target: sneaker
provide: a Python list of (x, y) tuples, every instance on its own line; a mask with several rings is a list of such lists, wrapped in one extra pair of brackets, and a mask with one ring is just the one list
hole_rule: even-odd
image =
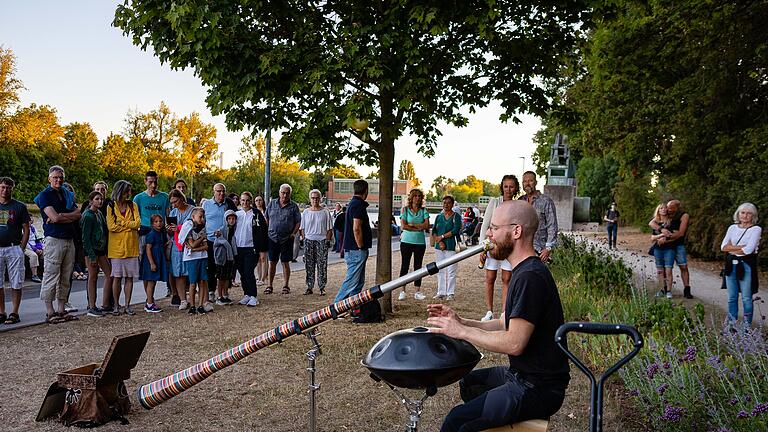
[(93, 307), (95, 308), (88, 308), (87, 311), (87, 316), (92, 317), (103, 317), (104, 315), (103, 311), (97, 307)]
[(216, 301), (215, 291), (210, 291), (208, 295), (208, 301), (212, 303)]
[(245, 295), (238, 303), (241, 305), (247, 305), (249, 302), (251, 298), (251, 296), (249, 295)]
[(225, 303), (223, 304), (228, 306), (233, 304), (233, 301), (228, 297), (223, 297), (221, 300)]
[(169, 298), (172, 297), (172, 293), (169, 288), (169, 291), (168, 289), (165, 295), (165, 298)]
[(218, 305), (222, 306), (227, 304), (224, 299), (225, 298), (221, 297), (216, 300), (215, 304)]
[(189, 308), (190, 307), (188, 302), (185, 300), (180, 301), (179, 310), (185, 310)]
[(197, 313), (197, 309), (194, 307), (190, 307), (188, 311), (188, 314), (192, 315), (196, 315)]
[(124, 313), (130, 316), (133, 316), (137, 314), (130, 308), (130, 307), (126, 307)]
[(481, 319), (482, 323), (483, 322), (489, 321), (493, 319), (493, 315), (492, 311), (488, 310), (486, 313)]
[(250, 298), (247, 304), (247, 306), (251, 307), (255, 307), (256, 306), (260, 303), (257, 297), (255, 296), (254, 296)]
[(434, 298), (432, 299), (443, 300), (447, 297), (446, 296), (441, 294), (438, 294), (432, 297)]
[(660, 289), (655, 295), (655, 297), (660, 298), (665, 296), (667, 292), (664, 289)]
[(104, 306), (100, 308), (101, 312), (105, 314), (107, 313), (111, 313), (114, 311), (114, 307), (110, 305), (111, 306)]
[(671, 291), (667, 291), (666, 294), (666, 298), (668, 299), (672, 299), (673, 297), (673, 296)]
[(144, 311), (148, 313), (157, 313), (162, 312), (162, 309), (158, 307), (155, 303), (151, 303), (153, 304), (145, 304)]
[(181, 304), (181, 300), (179, 296), (173, 296), (170, 303), (171, 306), (178, 306)]
[(211, 312), (213, 312), (214, 309), (213, 304), (212, 302), (205, 302), (203, 306), (201, 306), (205, 311), (206, 313)]
[(203, 306), (200, 306), (196, 308), (198, 314), (206, 314), (207, 312)]
[(454, 294), (449, 294), (448, 296), (447, 294), (446, 300), (451, 301), (455, 299), (455, 298)]
[(123, 309), (118, 305), (117, 304), (112, 312), (113, 317), (114, 316), (119, 316), (124, 311), (120, 310)]
[(65, 312), (69, 313), (78, 311), (78, 308), (73, 306), (71, 303), (67, 302), (66, 304), (65, 302)]
[(406, 299), (407, 297), (405, 291), (401, 291), (398, 297), (398, 300), (401, 301), (407, 300)]
[(422, 292), (418, 291), (414, 293), (414, 299), (420, 301), (422, 301), (426, 299), (426, 297)]
[(31, 277), (31, 281), (35, 283), (41, 283), (42, 281), (40, 277), (36, 275), (34, 275)]

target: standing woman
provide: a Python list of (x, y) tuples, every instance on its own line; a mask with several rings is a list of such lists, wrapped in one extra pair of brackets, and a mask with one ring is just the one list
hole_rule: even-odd
[(254, 200), (255, 209), (254, 214), (259, 213), (262, 215), (258, 220), (258, 225), (254, 227), (253, 231), (255, 252), (258, 254), (257, 275), (256, 281), (257, 285), (262, 285), (268, 280), (268, 265), (268, 223), (264, 216), (266, 213), (266, 205), (265, 201), (261, 196), (257, 196)]
[[(114, 315), (118, 315), (122, 312), (128, 315), (136, 315), (130, 306), (133, 284), (133, 279), (139, 276), (139, 238), (138, 231), (141, 225), (141, 221), (138, 206), (131, 200), (132, 190), (131, 182), (120, 180), (115, 183), (111, 197), (113, 201), (107, 210), (107, 224), (109, 232), (108, 257), (111, 261), (113, 282), (112, 292), (115, 305)], [(121, 285), (124, 279), (125, 305), (121, 312), (119, 302)]]
[(178, 306), (181, 311), (187, 309), (188, 303), (186, 299), (187, 283), (187, 272), (183, 262), (183, 248), (184, 240), (178, 238), (178, 234), (182, 226), (191, 216), (194, 206), (189, 204), (189, 202), (183, 193), (178, 188), (169, 192), (169, 202), (172, 207), (168, 217), (175, 219), (175, 223), (169, 223), (166, 228), (168, 234), (171, 239), (171, 261), (170, 270), (171, 278), (175, 280), (175, 291), (171, 301), (171, 305)]
[(747, 202), (740, 205), (733, 216), (734, 224), (729, 227), (721, 245), (721, 250), (727, 253), (725, 270), (728, 295), (728, 316), (730, 321), (736, 321), (738, 317), (738, 298), (740, 293), (742, 298), (744, 321), (745, 326), (750, 326), (753, 316), (753, 302), (752, 297), (757, 287), (757, 255), (762, 229), (756, 225), (758, 218), (758, 213), (755, 205)]
[[(665, 296), (669, 299), (672, 299), (673, 268), (676, 251), (674, 247), (670, 247), (665, 244), (660, 245), (658, 241), (666, 236), (662, 230), (669, 229), (671, 220), (668, 215), (667, 204), (661, 203), (656, 207), (653, 218), (649, 224), (652, 228), (652, 233), (651, 237), (653, 254), (657, 271), (658, 283), (660, 288), (656, 296), (661, 297)], [(660, 228), (653, 228), (654, 224)]]
[(304, 256), (307, 287), (304, 295), (312, 295), (316, 278), (320, 295), (326, 295), (328, 251), (333, 233), (333, 224), (331, 215), (321, 204), (321, 192), (317, 189), (313, 189), (309, 192), (311, 205), (302, 212), (299, 235), (304, 244)]
[(107, 239), (109, 233), (105, 218), (100, 210), (104, 201), (104, 197), (100, 192), (94, 191), (89, 194), (88, 198), (90, 205), (82, 214), (80, 222), (82, 241), (88, 273), (87, 288), (88, 316), (97, 317), (103, 316), (103, 310), (96, 306), (96, 289), (99, 267), (105, 274), (102, 298), (102, 305), (107, 308), (112, 297), (112, 289), (110, 277), (111, 271), (111, 266), (107, 256)]
[(606, 226), (608, 237), (609, 249), (613, 248), (615, 250), (616, 246), (618, 227), (618, 223), (620, 215), (615, 202), (612, 202), (604, 217), (603, 221), (606, 222)]
[[(333, 252), (339, 253), (342, 246), (340, 240), (342, 233), (335, 229), (334, 230), (334, 241)], [(338, 215), (342, 213), (342, 205), (338, 202), (334, 205), (334, 209), (331, 215), (334, 223)]]
[[(409, 193), (406, 204), (401, 211), (400, 221), (402, 229), (400, 250), (401, 256), (401, 260), (400, 277), (408, 273), (411, 257), (413, 255), (413, 265), (414, 271), (422, 267), (423, 259), (426, 249), (425, 232), (429, 230), (429, 214), (423, 206), (424, 194), (420, 189), (414, 188)], [(417, 300), (425, 300), (425, 295), (420, 291), (422, 279), (418, 279), (414, 283), (416, 290), (413, 297)], [(406, 286), (404, 286), (397, 300), (406, 300)]]
[(240, 195), (239, 201), (241, 208), (235, 213), (237, 220), (235, 230), (235, 239), (237, 250), (235, 257), (237, 265), (237, 269), (241, 276), (241, 282), (244, 295), (239, 304), (253, 307), (259, 304), (257, 294), (257, 285), (254, 273), (259, 257), (256, 251), (255, 246), (256, 242), (255, 235), (258, 226), (266, 226), (266, 222), (262, 213), (252, 208), (253, 197), (250, 192), (246, 191)]
[[(432, 235), (432, 239), (434, 243), (437, 261), (443, 260), (455, 254), (456, 243), (456, 239), (459, 234), (462, 224), (461, 216), (453, 210), (455, 200), (452, 195), (447, 195), (442, 199), (443, 207), (443, 212), (436, 217)], [(456, 276), (458, 264), (455, 263), (447, 267), (440, 269), (438, 275), (438, 287), (437, 294), (432, 298), (443, 300), (453, 300), (455, 291), (456, 280)]]
[[(504, 302), (506, 301), (508, 288), (512, 275), (512, 265), (506, 260), (497, 260), (490, 256), (490, 253), (485, 253), (480, 255), (480, 266), (485, 268), (485, 299), (487, 311), (480, 321), (488, 321), (493, 319), (494, 299), (494, 291), (498, 270), (501, 269), (502, 289), (502, 305), (501, 310), (504, 311)], [(515, 199), (519, 193), (519, 181), (513, 174), (504, 175), (499, 186), (501, 195), (490, 200), (484, 214), (483, 221), (480, 231), (479, 242), (485, 240), (490, 224), (491, 218), (496, 207), (503, 202)]]

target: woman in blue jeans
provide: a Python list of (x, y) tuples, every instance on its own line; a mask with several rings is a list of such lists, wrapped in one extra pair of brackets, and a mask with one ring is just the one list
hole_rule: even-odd
[(665, 245), (660, 246), (657, 241), (665, 236), (662, 232), (663, 229), (668, 229), (670, 222), (667, 211), (667, 207), (665, 203), (661, 203), (656, 208), (654, 212), (654, 216), (650, 224), (654, 222), (661, 228), (653, 229), (651, 237), (653, 244), (652, 249), (656, 267), (659, 287), (659, 291), (656, 297), (665, 297), (672, 300), (672, 294), (671, 290), (673, 278), (673, 270), (676, 252), (676, 247)]
[(741, 293), (743, 307), (744, 323), (747, 326), (751, 324), (753, 315), (753, 304), (752, 297), (757, 279), (757, 273), (756, 268), (758, 247), (762, 229), (756, 225), (758, 218), (757, 208), (751, 203), (742, 203), (733, 215), (734, 224), (729, 227), (721, 245), (721, 250), (727, 253), (725, 270), (726, 276), (726, 284), (728, 292), (728, 312), (729, 320), (734, 321), (738, 320), (738, 298)]

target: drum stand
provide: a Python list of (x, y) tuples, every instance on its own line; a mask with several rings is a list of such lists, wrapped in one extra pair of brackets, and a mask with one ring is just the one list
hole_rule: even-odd
[(316, 358), (322, 353), (321, 346), (317, 340), (317, 336), (321, 334), (317, 327), (313, 327), (304, 333), (313, 344), (311, 348), (306, 354), (308, 361), (308, 366), (306, 370), (309, 372), (309, 432), (316, 432), (316, 403), (315, 394), (321, 386), (315, 382), (316, 364)]
[(390, 384), (385, 382), (397, 396), (408, 411), (409, 415), (409, 420), (405, 428), (405, 432), (417, 432), (418, 428), (418, 424), (423, 410), (423, 404), (428, 397), (436, 395), (437, 387), (428, 387), (425, 391), (425, 395), (419, 399), (411, 399), (405, 395), (395, 387)]

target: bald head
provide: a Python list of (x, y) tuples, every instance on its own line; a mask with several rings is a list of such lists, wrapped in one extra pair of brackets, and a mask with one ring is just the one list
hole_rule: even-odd
[(667, 203), (668, 215), (672, 216), (676, 215), (680, 209), (681, 203), (679, 200), (675, 199), (671, 200)]
[(532, 240), (534, 235), (538, 228), (539, 221), (536, 212), (533, 207), (525, 201), (517, 200), (505, 201), (497, 207), (493, 213), (491, 222), (497, 227), (508, 226), (511, 224), (516, 224), (520, 226), (523, 232), (522, 236), (523, 238)]

